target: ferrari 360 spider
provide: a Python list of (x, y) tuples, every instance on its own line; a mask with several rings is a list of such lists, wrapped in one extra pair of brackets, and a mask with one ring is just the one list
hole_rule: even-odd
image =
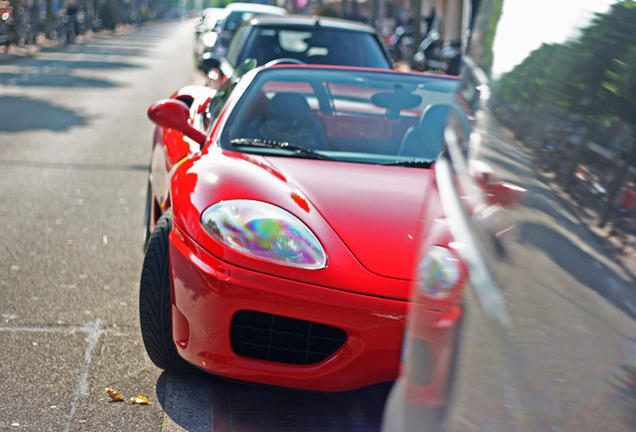
[[(396, 379), (405, 347), (405, 318), (418, 260), (418, 237), (434, 236), (436, 243), (426, 258), (428, 330), (417, 337), (430, 339), (428, 379), (431, 405), (440, 403), (449, 367), (449, 352), (460, 316), (465, 270), (445, 223), (434, 174), (447, 119), (470, 131), (469, 120), (455, 115), (452, 106), (459, 81), (446, 76), (375, 69), (282, 64), (255, 68), (226, 82), (218, 89), (190, 86), (149, 107), (149, 117), (156, 123), (148, 198), (148, 238), (140, 285), (140, 316), (143, 339), (149, 357), (158, 367), (175, 371), (193, 366), (216, 375), (253, 382), (318, 391), (343, 391)], [(422, 228), (423, 214), (431, 224)]]

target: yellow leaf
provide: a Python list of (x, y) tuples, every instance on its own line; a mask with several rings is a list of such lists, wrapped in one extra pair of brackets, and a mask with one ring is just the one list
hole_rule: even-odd
[(118, 392), (112, 389), (108, 388), (105, 389), (105, 390), (114, 402), (115, 401), (123, 401), (124, 399), (123, 395), (122, 395)]
[(147, 398), (145, 396), (139, 395), (139, 396), (131, 398), (130, 401), (135, 404), (146, 405), (149, 403)]

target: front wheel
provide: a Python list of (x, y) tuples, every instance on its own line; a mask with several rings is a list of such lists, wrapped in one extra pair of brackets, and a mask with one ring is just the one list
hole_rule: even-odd
[(145, 212), (144, 242), (143, 245), (144, 251), (146, 250), (151, 234), (151, 219), (153, 216), (152, 209), (154, 202), (152, 195), (152, 191), (151, 178), (149, 174), (147, 185), (146, 203)]
[(142, 337), (148, 356), (155, 365), (167, 371), (178, 372), (186, 371), (191, 368), (186, 361), (180, 357), (173, 342), (172, 333), (171, 309), (170, 274), (168, 247), (168, 239), (172, 224), (171, 214), (168, 212), (159, 219), (148, 242), (141, 273), (139, 304), (140, 322)]

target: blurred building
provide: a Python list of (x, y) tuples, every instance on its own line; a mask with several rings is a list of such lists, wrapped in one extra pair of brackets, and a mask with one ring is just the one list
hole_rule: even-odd
[(474, 9), (481, 0), (320, 0), (278, 0), (277, 4), (295, 12), (327, 11), (344, 18), (355, 19), (377, 25), (381, 21), (386, 19), (395, 21), (401, 19), (420, 17), (422, 33), (427, 31), (427, 20), (433, 13), (441, 27), (440, 32), (444, 39), (450, 41), (460, 40), (470, 26)]

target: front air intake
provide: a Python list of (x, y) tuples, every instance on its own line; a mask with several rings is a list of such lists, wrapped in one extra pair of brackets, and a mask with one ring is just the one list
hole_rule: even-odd
[(346, 338), (346, 333), (341, 329), (323, 324), (276, 315), (246, 310), (236, 312), (232, 320), (230, 334), (232, 349), (237, 354), (246, 357), (282, 363), (307, 365), (317, 363), (329, 357), (341, 347)]

